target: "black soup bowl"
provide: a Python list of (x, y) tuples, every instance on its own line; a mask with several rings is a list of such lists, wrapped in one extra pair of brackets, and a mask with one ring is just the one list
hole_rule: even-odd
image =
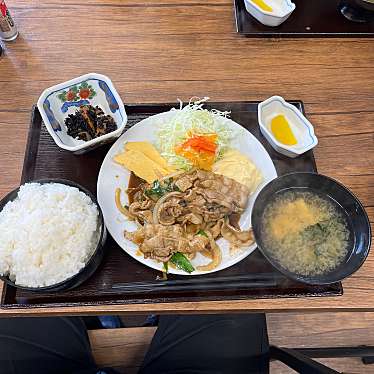
[(370, 22), (374, 20), (374, 0), (341, 0), (338, 7), (342, 15), (346, 17), (348, 20), (361, 23), (366, 22)]
[[(299, 282), (316, 285), (329, 284), (340, 281), (351, 275), (361, 267), (368, 255), (371, 243), (371, 229), (367, 214), (359, 200), (343, 185), (331, 178), (317, 173), (298, 172), (284, 175), (273, 180), (264, 187), (259, 194), (254, 204), (251, 217), (254, 234), (259, 250), (275, 268), (288, 277)], [(276, 259), (265, 246), (262, 232), (263, 214), (267, 206), (278, 196), (279, 196), (287, 191), (306, 192), (312, 192), (332, 202), (340, 213), (344, 215), (348, 224), (349, 236), (348, 243), (348, 252), (344, 260), (331, 271), (316, 275), (304, 275), (291, 272)]]
[[(9, 285), (24, 290), (35, 292), (53, 292), (74, 289), (84, 282), (96, 271), (104, 256), (104, 246), (107, 235), (107, 231), (104, 222), (103, 214), (95, 196), (85, 188), (78, 184), (69, 180), (59, 179), (55, 179), (41, 179), (28, 182), (26, 183), (37, 183), (41, 184), (56, 183), (78, 188), (82, 192), (89, 196), (98, 209), (97, 240), (94, 251), (83, 268), (76, 274), (58, 283), (43, 287), (29, 287), (17, 285), (7, 276), (0, 276), (0, 279)], [(16, 188), (16, 189), (7, 194), (0, 202), (0, 212), (8, 202), (16, 199), (20, 188)]]

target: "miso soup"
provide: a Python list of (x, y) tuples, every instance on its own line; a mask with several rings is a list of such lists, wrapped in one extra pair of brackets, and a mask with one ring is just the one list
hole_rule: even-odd
[(262, 233), (263, 243), (268, 251), (283, 267), (296, 274), (307, 276), (319, 275), (330, 271), (337, 267), (347, 256), (349, 245), (349, 236), (348, 221), (345, 215), (341, 212), (336, 203), (320, 196), (316, 193), (295, 189), (282, 192), (275, 197), (265, 209), (262, 220)]

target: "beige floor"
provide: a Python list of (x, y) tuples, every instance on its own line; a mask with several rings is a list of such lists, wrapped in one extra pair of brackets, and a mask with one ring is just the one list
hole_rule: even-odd
[[(287, 347), (313, 347), (374, 345), (374, 313), (326, 313), (322, 314), (267, 314), (270, 343), (275, 345)], [(156, 328), (134, 328), (107, 330), (97, 330), (90, 332), (90, 338), (95, 358), (99, 365), (118, 367), (123, 374), (136, 373)], [(343, 359), (324, 359), (320, 361), (340, 372), (348, 373), (367, 374), (374, 373), (374, 365), (364, 366), (358, 358), (347, 358)], [(271, 362), (271, 374), (285, 374), (294, 373), (294, 371), (277, 362)]]

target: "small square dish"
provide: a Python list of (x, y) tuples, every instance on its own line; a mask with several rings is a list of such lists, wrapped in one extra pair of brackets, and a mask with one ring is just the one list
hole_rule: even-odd
[[(125, 128), (127, 121), (127, 117), (123, 102), (110, 79), (107, 76), (95, 73), (89, 73), (51, 87), (46, 89), (41, 95), (38, 101), (37, 105), (44, 123), (49, 133), (59, 147), (77, 154), (85, 153), (101, 145), (112, 141), (119, 137)], [(112, 117), (116, 125), (114, 130), (89, 140), (84, 140), (69, 135), (65, 122), (67, 118), (78, 111), (85, 106), (99, 107), (107, 118)]]
[(261, 132), (274, 149), (278, 152), (289, 157), (294, 158), (312, 149), (318, 144), (318, 140), (314, 133), (314, 127), (302, 113), (294, 105), (287, 103), (281, 96), (273, 96), (258, 104), (258, 120)]

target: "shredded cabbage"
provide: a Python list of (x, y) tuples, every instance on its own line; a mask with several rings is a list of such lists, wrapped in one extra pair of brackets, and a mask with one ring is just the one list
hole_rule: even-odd
[(160, 124), (160, 128), (157, 134), (158, 137), (156, 145), (163, 157), (167, 160), (170, 165), (174, 166), (178, 169), (188, 170), (192, 168), (192, 163), (187, 159), (175, 153), (175, 147), (187, 140), (187, 135), (188, 131), (200, 134), (216, 133), (218, 136), (217, 140), (218, 150), (218, 154), (217, 159), (221, 158), (223, 153), (228, 149), (231, 141), (236, 135), (234, 131), (226, 125), (226, 119), (230, 112), (222, 112), (214, 109), (210, 110), (203, 108), (204, 104), (209, 98), (206, 97), (202, 99), (192, 98), (187, 105), (183, 107), (183, 102), (179, 100), (180, 104), (180, 108), (171, 110), (174, 114), (168, 121)]

